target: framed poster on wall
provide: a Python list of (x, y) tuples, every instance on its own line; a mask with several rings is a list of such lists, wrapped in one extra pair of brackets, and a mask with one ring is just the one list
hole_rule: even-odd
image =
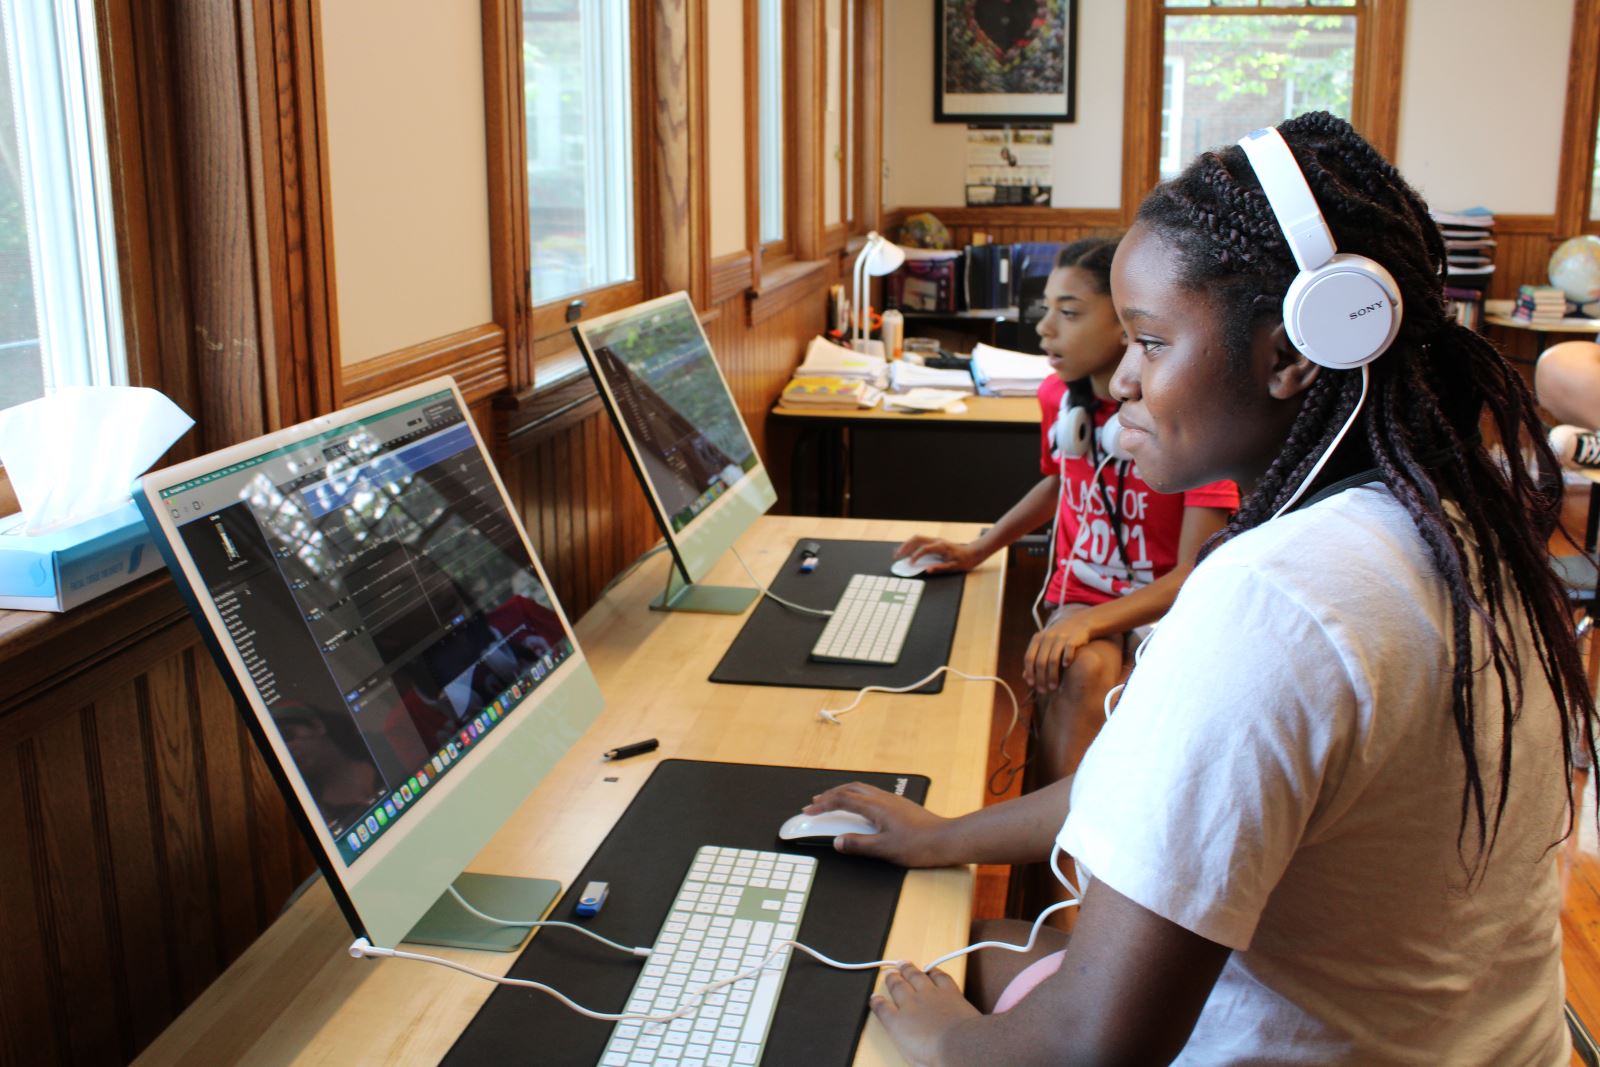
[(1076, 0), (935, 0), (935, 122), (1064, 123), (1075, 119)]

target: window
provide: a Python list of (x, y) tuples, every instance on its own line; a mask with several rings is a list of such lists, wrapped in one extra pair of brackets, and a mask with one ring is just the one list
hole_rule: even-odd
[(1590, 181), (1590, 194), (1588, 218), (1591, 223), (1600, 221), (1600, 107), (1597, 107), (1594, 152)]
[[(1323, 109), (1350, 120), (1353, 116), (1358, 0), (1277, 0), (1265, 15), (1249, 3), (1170, 0), (1162, 11), (1163, 75), (1160, 177), (1170, 178), (1201, 150), (1232, 141), (1253, 128), (1274, 125), (1295, 114)], [(1280, 14), (1284, 8), (1304, 8), (1305, 14)]]
[(543, 303), (632, 280), (636, 277), (630, 0), (523, 0), (523, 53), (532, 292), (534, 302)]
[(783, 0), (759, 0), (757, 26), (757, 89), (759, 174), (759, 240), (763, 245), (782, 241), (786, 236), (784, 165), (785, 104), (783, 90)]
[(89, 5), (0, 0), (0, 247), (0, 408), (38, 397), (56, 385), (125, 383), (127, 376), (110, 199), (102, 98), (94, 26), (80, 21)]
[(1161, 105), (1161, 173), (1164, 178), (1181, 171), (1184, 159), (1180, 152), (1180, 138), (1173, 132), (1182, 129), (1184, 117), (1183, 108), (1184, 61), (1183, 55), (1168, 55), (1164, 57)]

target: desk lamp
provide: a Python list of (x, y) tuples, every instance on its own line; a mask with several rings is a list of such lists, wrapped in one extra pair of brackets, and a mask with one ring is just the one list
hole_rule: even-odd
[(874, 230), (867, 236), (866, 241), (857, 257), (853, 269), (852, 307), (855, 323), (852, 347), (859, 350), (867, 332), (868, 309), (861, 296), (867, 276), (877, 277), (890, 274), (901, 266), (905, 259), (905, 251)]

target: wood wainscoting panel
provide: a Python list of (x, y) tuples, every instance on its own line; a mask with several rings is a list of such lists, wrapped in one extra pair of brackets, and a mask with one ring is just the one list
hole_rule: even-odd
[(123, 1063), (133, 1058), (268, 926), (313, 865), (216, 669), (186, 616), (169, 624), (181, 633), (162, 644), (174, 650), (130, 677), (127, 657), (113, 657), (94, 668), (93, 699), (82, 701), (82, 681), (43, 688), (6, 712), (0, 756), (0, 1023), (0, 1063)]
[(1120, 210), (1113, 208), (1095, 209), (1032, 207), (946, 207), (932, 208), (910, 207), (898, 209), (885, 218), (885, 224), (892, 236), (906, 217), (926, 211), (938, 218), (950, 231), (952, 248), (962, 248), (971, 243), (974, 233), (987, 233), (994, 244), (1039, 241), (1070, 241), (1089, 236), (1120, 234), (1124, 230)]

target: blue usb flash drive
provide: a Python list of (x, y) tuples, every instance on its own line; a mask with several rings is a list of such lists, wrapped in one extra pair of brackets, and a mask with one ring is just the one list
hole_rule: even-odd
[(599, 881), (592, 881), (585, 886), (578, 902), (574, 909), (575, 916), (595, 916), (600, 910), (608, 894), (609, 886), (607, 882)]

